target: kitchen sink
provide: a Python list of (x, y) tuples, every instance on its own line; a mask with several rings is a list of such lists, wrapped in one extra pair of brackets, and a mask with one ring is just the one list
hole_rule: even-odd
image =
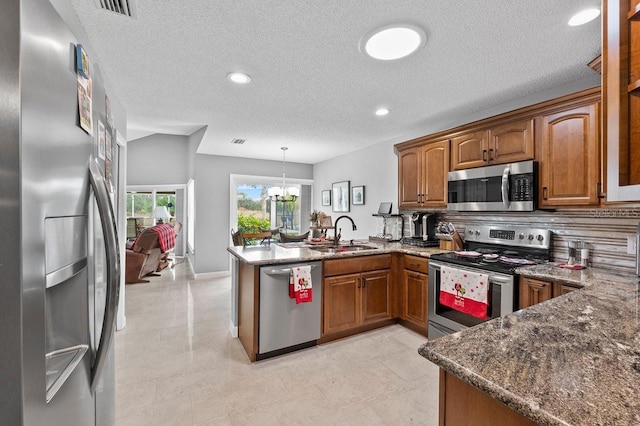
[(370, 250), (378, 250), (379, 248), (375, 246), (363, 245), (346, 245), (344, 246), (340, 246), (336, 247), (334, 246), (330, 246), (310, 247), (310, 249), (318, 251), (325, 253), (335, 253), (350, 252), (354, 252)]

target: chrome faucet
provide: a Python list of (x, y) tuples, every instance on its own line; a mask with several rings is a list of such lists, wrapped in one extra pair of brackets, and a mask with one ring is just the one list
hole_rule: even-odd
[(346, 215), (342, 215), (337, 218), (334, 223), (335, 232), (334, 239), (334, 246), (338, 246), (341, 236), (341, 229), (338, 228), (338, 223), (341, 219), (345, 218), (350, 220), (352, 224), (352, 228), (354, 232), (358, 229), (357, 228), (353, 220), (353, 219)]

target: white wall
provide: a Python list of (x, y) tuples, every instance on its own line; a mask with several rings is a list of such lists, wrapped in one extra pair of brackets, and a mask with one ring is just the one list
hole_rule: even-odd
[(160, 134), (155, 134), (128, 142), (127, 185), (155, 185), (153, 186), (180, 184), (185, 185), (190, 177), (189, 167), (191, 154), (190, 150), (189, 137), (185, 136)]
[[(230, 230), (229, 226), (230, 220), (230, 174), (265, 176), (278, 178), (282, 176), (282, 162), (220, 156), (197, 154), (195, 164), (195, 242), (194, 253), (191, 253), (195, 274), (214, 273), (229, 273), (229, 255), (226, 250), (231, 244)], [(294, 163), (287, 162), (287, 178), (311, 179), (313, 172), (313, 166), (308, 164)]]

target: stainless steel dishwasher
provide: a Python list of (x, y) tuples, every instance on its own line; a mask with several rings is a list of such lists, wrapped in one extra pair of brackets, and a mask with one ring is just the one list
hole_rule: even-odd
[[(322, 276), (322, 262), (317, 262), (300, 263), (266, 266), (260, 268), (260, 277), (259, 334), (257, 359), (262, 359), (307, 347), (314, 346), (321, 335)], [(311, 266), (311, 276), (313, 293), (312, 302), (296, 304), (296, 300), (289, 297), (289, 278), (292, 268), (306, 265)]]

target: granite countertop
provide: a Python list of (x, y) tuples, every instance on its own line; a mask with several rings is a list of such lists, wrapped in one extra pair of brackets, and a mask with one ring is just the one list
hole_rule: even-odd
[[(448, 252), (437, 247), (422, 248), (403, 244), (397, 242), (389, 243), (379, 243), (366, 240), (354, 240), (354, 244), (370, 246), (375, 248), (349, 252), (350, 251), (329, 253), (316, 250), (308, 243), (272, 243), (268, 246), (250, 246), (244, 247), (240, 246), (228, 247), (227, 251), (239, 259), (249, 264), (260, 265), (287, 263), (349, 257), (365, 256), (397, 252), (425, 257), (429, 257), (433, 254)], [(342, 245), (349, 245), (349, 241), (344, 241)]]
[(448, 372), (504, 403), (526, 417), (542, 425), (640, 425), (640, 295), (637, 275), (592, 268), (579, 271), (558, 268), (551, 264), (519, 268), (517, 272), (528, 276), (577, 284), (584, 288), (445, 337), (428, 342), (419, 349), (419, 353)]

